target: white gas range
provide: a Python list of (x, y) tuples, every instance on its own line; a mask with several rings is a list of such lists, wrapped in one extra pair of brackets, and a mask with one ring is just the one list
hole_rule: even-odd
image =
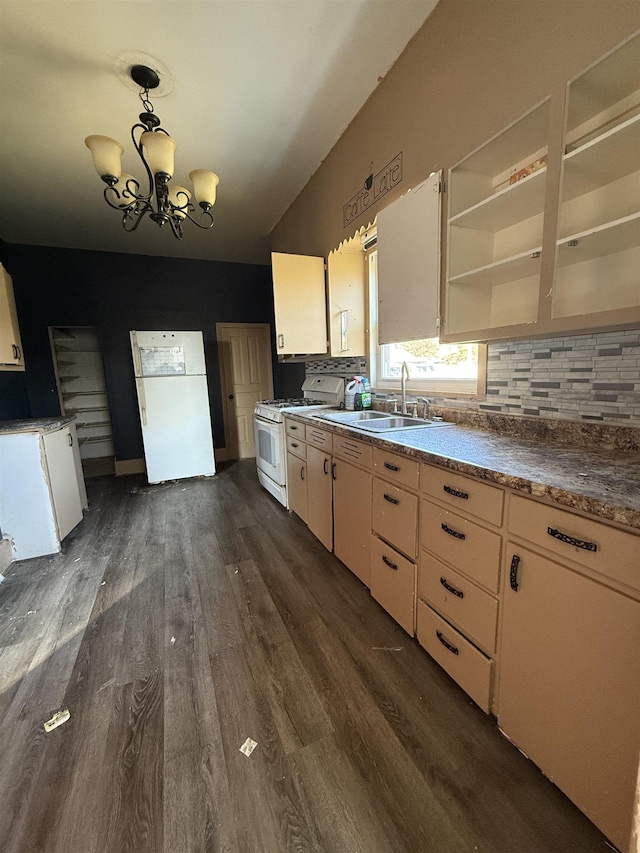
[(319, 375), (306, 378), (302, 386), (303, 397), (299, 398), (261, 401), (254, 407), (254, 426), (258, 477), (260, 482), (283, 506), (288, 507), (286, 473), (286, 449), (284, 419), (285, 413), (293, 411), (306, 411), (315, 409), (337, 408), (344, 405), (344, 378), (336, 376)]

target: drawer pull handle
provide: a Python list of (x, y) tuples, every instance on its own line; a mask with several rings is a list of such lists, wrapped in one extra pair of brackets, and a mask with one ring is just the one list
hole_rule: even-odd
[(511, 561), (510, 570), (510, 587), (514, 592), (518, 592), (519, 588), (519, 585), (517, 577), (520, 560), (521, 558), (517, 555), (514, 554)]
[(395, 571), (397, 571), (398, 567), (396, 563), (394, 563), (385, 556), (387, 555), (382, 555), (382, 559), (385, 564), (389, 567)]
[(399, 466), (396, 466), (388, 462), (384, 462), (384, 467), (394, 472), (398, 472), (400, 470)]
[(576, 538), (563, 533), (555, 528), (548, 527), (547, 531), (549, 535), (565, 543), (588, 551), (595, 552), (597, 551), (597, 544)]
[(284, 348), (285, 344), (284, 334), (279, 334), (278, 337), (279, 348)]
[(325, 476), (328, 475), (328, 460), (325, 456), (323, 463), (323, 471)]
[(333, 461), (331, 466), (332, 472), (332, 480), (336, 481), (336, 471), (337, 463)]
[(12, 344), (13, 355), (15, 360), (19, 360), (21, 355), (21, 353), (20, 349), (16, 344)]
[(299, 428), (295, 425), (290, 425), (289, 428), (290, 430), (294, 430), (294, 431), (298, 429)]
[(300, 470), (300, 474), (301, 480), (303, 480), (304, 482), (305, 476), (305, 470), (303, 465)]
[(446, 523), (441, 523), (441, 527), (443, 531), (452, 536), (460, 540), (465, 540), (467, 536), (463, 533), (450, 528)]
[(447, 641), (439, 630), (437, 630), (436, 635), (441, 644), (446, 648), (452, 653), (459, 656), (459, 651), (457, 647)]
[(441, 585), (451, 593), (458, 597), (462, 599), (464, 596), (464, 592), (455, 588), (447, 582), (446, 578), (442, 577), (441, 576), (440, 581)]
[(443, 490), (447, 493), (457, 498), (464, 499), (468, 499), (469, 497), (468, 493), (463, 492), (456, 489), (447, 485), (443, 485)]
[(293, 448), (297, 448), (299, 446), (298, 443), (292, 442), (292, 446)]
[(385, 493), (384, 494), (384, 499), (391, 503), (395, 505), (399, 504), (399, 500)]

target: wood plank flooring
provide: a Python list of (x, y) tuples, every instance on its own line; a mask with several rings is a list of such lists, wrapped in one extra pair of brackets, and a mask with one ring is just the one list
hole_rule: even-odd
[[(611, 849), (594, 826), (499, 733), (496, 727), (384, 611), (355, 577), (258, 485), (253, 459), (230, 465), (214, 478), (147, 487), (139, 477), (101, 477), (88, 481), (89, 513), (64, 543), (64, 554), (12, 564), (0, 589), (0, 850), (9, 853), (451, 853), (605, 853)], [(59, 708), (70, 708), (71, 720), (46, 735), (42, 724)], [(259, 744), (249, 758), (238, 750), (248, 736)]]

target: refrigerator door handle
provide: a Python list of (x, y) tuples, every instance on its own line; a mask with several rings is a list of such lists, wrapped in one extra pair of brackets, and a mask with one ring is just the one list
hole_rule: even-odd
[(139, 348), (137, 338), (137, 332), (132, 329), (131, 334), (132, 349), (134, 364), (134, 371), (136, 376), (142, 376), (142, 368)]
[(138, 392), (138, 396), (140, 408), (142, 425), (147, 427), (147, 420), (146, 397), (144, 381), (139, 379), (136, 380)]

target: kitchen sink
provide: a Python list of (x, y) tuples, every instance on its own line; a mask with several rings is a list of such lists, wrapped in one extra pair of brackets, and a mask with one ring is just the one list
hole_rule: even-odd
[(363, 421), (370, 421), (378, 419), (386, 419), (389, 417), (388, 413), (368, 410), (366, 411), (351, 411), (329, 412), (321, 412), (315, 413), (315, 417), (326, 420), (353, 426), (358, 422)]
[(331, 421), (367, 431), (379, 433), (397, 430), (425, 428), (448, 425), (446, 421), (436, 420), (426, 420), (400, 415), (389, 415), (387, 412), (365, 411), (316, 413), (315, 418)]
[(368, 431), (375, 432), (387, 432), (397, 430), (428, 428), (439, 426), (445, 426), (450, 425), (446, 422), (441, 420), (425, 420), (416, 418), (401, 416), (389, 416), (372, 421), (357, 422), (350, 424), (351, 426)]

